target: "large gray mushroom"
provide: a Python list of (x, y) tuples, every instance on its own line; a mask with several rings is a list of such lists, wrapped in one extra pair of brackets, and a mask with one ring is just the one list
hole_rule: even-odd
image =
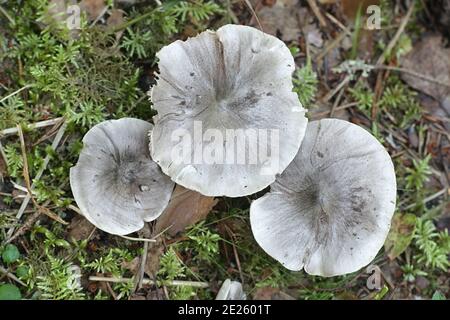
[(310, 122), (300, 150), (294, 160), (271, 187), (271, 191), (251, 204), (250, 215), (251, 226), (255, 239), (266, 252), (290, 270), (300, 270), (304, 268), (307, 273), (315, 275), (332, 276), (355, 272), (372, 261), (383, 244), (389, 231), (391, 219), (395, 209), (396, 195), (396, 181), (393, 163), (385, 149), (370, 133), (358, 126), (345, 121), (334, 119), (323, 120)]
[(134, 232), (142, 228), (144, 224), (157, 218), (168, 204), (174, 185), (170, 178), (163, 174), (156, 163), (151, 159), (148, 148), (148, 131), (152, 129), (152, 125), (142, 120), (129, 118), (124, 118), (119, 120), (111, 120), (103, 122), (90, 129), (83, 139), (84, 146), (79, 157), (78, 164), (70, 169), (70, 183), (74, 197), (83, 215), (98, 228), (112, 234), (122, 235)]
[[(307, 122), (305, 112), (292, 88), (292, 74), (295, 67), (294, 60), (287, 46), (280, 40), (251, 27), (235, 25), (225, 25), (215, 32), (207, 31), (185, 41), (177, 41), (161, 49), (158, 53), (160, 71), (156, 85), (151, 89), (151, 100), (158, 113), (155, 119), (155, 127), (152, 131), (150, 148), (152, 157), (176, 183), (209, 196), (226, 196), (235, 197), (251, 194), (263, 189), (275, 180), (275, 176), (283, 171), (296, 155), (303, 137)], [(179, 158), (175, 160), (174, 153), (180, 146), (184, 147)]]

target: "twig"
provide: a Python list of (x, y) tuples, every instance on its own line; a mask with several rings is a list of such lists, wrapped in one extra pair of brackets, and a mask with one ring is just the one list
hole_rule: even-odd
[(348, 35), (344, 32), (342, 32), (334, 39), (333, 39), (331, 43), (325, 47), (325, 49), (318, 54), (314, 59), (316, 62), (317, 63), (323, 59), (328, 53), (329, 52), (337, 46), (339, 45), (339, 43)]
[[(349, 103), (335, 108), (335, 112), (338, 111), (344, 110), (358, 105), (357, 101), (352, 103)], [(317, 113), (313, 113), (310, 115), (314, 118), (325, 116), (329, 115), (331, 111), (332, 110), (329, 110), (325, 111)]]
[(328, 101), (336, 94), (346, 85), (347, 85), (349, 81), (350, 83), (351, 77), (350, 75), (347, 75), (341, 82), (338, 86), (326, 95), (322, 100), (323, 102), (327, 102)]
[(97, 22), (104, 16), (108, 9), (108, 6), (104, 6), (104, 7), (100, 13), (90, 25), (90, 28), (94, 27)]
[(13, 96), (19, 93), (24, 90), (29, 88), (33, 86), (34, 85), (29, 84), (13, 92), (0, 100), (0, 103), (4, 102), (4, 101)]
[(408, 10), (406, 15), (403, 19), (396, 33), (387, 46), (377, 61), (376, 65), (378, 66), (382, 65), (385, 61), (387, 53), (390, 53), (394, 48), (400, 37), (404, 31), (405, 28), (414, 10), (414, 6), (415, 2), (413, 1)]
[(26, 286), (26, 284), (19, 279), (13, 274), (11, 273), (6, 269), (1, 266), (0, 267), (0, 272), (4, 274), (11, 279), (23, 286)]
[(342, 29), (348, 36), (352, 37), (352, 34), (350, 30), (336, 18), (334, 16), (327, 12), (325, 12), (325, 14), (329, 20), (330, 20)]
[(345, 90), (346, 86), (345, 86), (343, 87), (342, 87), (338, 94), (338, 95), (335, 100), (330, 111), (330, 117), (333, 117), (337, 107), (341, 100), (343, 94)]
[[(67, 126), (65, 121), (60, 128), (51, 146), (53, 150), (57, 150), (56, 149), (64, 134)], [(21, 205), (17, 214), (15, 218), (19, 221), (23, 214), (28, 204), (31, 199), (31, 193), (28, 193)], [(50, 160), (50, 155), (47, 155), (44, 159), (43, 164), (40, 169), (35, 176), (35, 180), (39, 180), (42, 176), (47, 167)], [(14, 232), (15, 228), (13, 225), (7, 232), (6, 242), (10, 239)], [(32, 191), (34, 187), (34, 182), (31, 186)]]
[(384, 65), (374, 65), (376, 66), (371, 66), (375, 69), (387, 70), (405, 73), (416, 77), (429, 82), (440, 85), (445, 86), (450, 88), (450, 83), (449, 83), (432, 78), (420, 73), (407, 69), (399, 67), (388, 66)]
[(23, 176), (25, 181), (26, 187), (26, 191), (30, 196), (33, 203), (39, 213), (43, 213), (55, 220), (63, 224), (69, 224), (45, 207), (38, 204), (33, 195), (29, 174), (28, 159), (26, 152), (26, 148), (24, 138), (23, 132), (21, 127), (19, 124), (17, 125), (19, 137), (21, 147), (23, 164)]
[(244, 0), (244, 1), (246, 5), (249, 9), (252, 15), (255, 19), (261, 31), (263, 31), (263, 28), (257, 15), (252, 5), (249, 0)]
[(116, 294), (112, 288), (109, 282), (107, 282), (106, 285), (108, 291), (115, 301), (116, 300), (118, 299), (118, 298)]
[[(422, 203), (425, 204), (449, 192), (449, 188), (445, 188), (423, 199)], [(404, 210), (408, 210), (413, 208), (417, 205), (416, 203), (412, 203), (403, 209)]]
[[(33, 124), (30, 124), (26, 125), (26, 128), (31, 130), (32, 129), (40, 128), (54, 125), (58, 123), (63, 121), (63, 117), (58, 117), (60, 118), (56, 118), (48, 120), (37, 122)], [(16, 134), (18, 131), (18, 127), (13, 127), (15, 128), (10, 128), (0, 131), (0, 138), (9, 135)]]
[(84, 215), (79, 208), (71, 204), (67, 206), (67, 208), (72, 210), (84, 217)]
[[(199, 288), (207, 288), (209, 287), (209, 283), (205, 282), (187, 281), (178, 280), (174, 280), (167, 283), (168, 286), (189, 286)], [(112, 283), (126, 283), (132, 280), (132, 278), (120, 278), (106, 277), (94, 276), (90, 276), (89, 281), (109, 282)], [(144, 285), (155, 285), (155, 281), (152, 280), (147, 278), (143, 278), (142, 282)]]
[(244, 278), (243, 274), (239, 257), (235, 243), (236, 239), (235, 240), (235, 236), (231, 229), (226, 225), (225, 226), (226, 230), (231, 239), (230, 243), (232, 247), (237, 267), (240, 275), (241, 283), (244, 284)]
[(158, 240), (152, 239), (141, 238), (137, 238), (121, 235), (119, 235), (119, 237), (132, 241), (150, 242), (155, 242)]
[[(27, 188), (22, 186), (18, 184), (13, 181), (11, 181), (12, 186), (16, 189), (20, 191), (22, 191), (26, 193), (28, 193), (28, 189)], [(33, 190), (31, 191), (34, 196), (35, 192)]]
[(15, 25), (15, 21), (12, 18), (2, 6), (0, 6), (0, 11), (9, 21), (12, 25)]
[(142, 288), (145, 270), (145, 266), (146, 266), (148, 252), (149, 246), (149, 242), (144, 242), (143, 251), (141, 256), (140, 267), (137, 276), (135, 280), (134, 292), (138, 289)]
[(327, 25), (326, 21), (319, 8), (315, 0), (307, 0), (308, 4), (319, 21), (319, 22), (322, 27), (326, 27)]

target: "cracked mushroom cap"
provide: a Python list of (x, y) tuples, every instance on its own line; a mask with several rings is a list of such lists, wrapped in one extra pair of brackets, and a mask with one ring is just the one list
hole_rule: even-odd
[(118, 120), (111, 120), (103, 122), (90, 129), (83, 139), (84, 145), (76, 165), (70, 169), (70, 183), (74, 197), (83, 215), (93, 224), (100, 229), (112, 234), (125, 235), (136, 231), (142, 228), (146, 222), (156, 219), (162, 212), (168, 204), (174, 185), (170, 178), (163, 174), (156, 163), (151, 159), (148, 148), (148, 131), (152, 129), (152, 125), (142, 120), (129, 118), (125, 118)]
[[(292, 76), (295, 66), (294, 60), (287, 46), (280, 40), (251, 27), (236, 25), (225, 25), (215, 32), (207, 31), (185, 41), (176, 41), (160, 50), (157, 55), (159, 59), (159, 72), (157, 83), (151, 90), (151, 99), (157, 112), (154, 129), (151, 134), (151, 156), (176, 183), (209, 196), (225, 196), (236, 197), (251, 194), (263, 189), (275, 180), (275, 176), (283, 171), (296, 155), (304, 135), (307, 122), (305, 111), (293, 91)], [(174, 138), (174, 133), (181, 131), (190, 137), (190, 151), (183, 155), (183, 161), (174, 161), (172, 151), (180, 145), (180, 140)], [(232, 134), (241, 134), (240, 130), (259, 130), (256, 144), (246, 143), (244, 148), (238, 149), (238, 138)], [(207, 163), (204, 156), (215, 142), (218, 148), (210, 154), (223, 155)], [(267, 162), (259, 154), (256, 162), (249, 157), (264, 149), (264, 144), (271, 159)], [(196, 125), (204, 134), (203, 139), (195, 129)], [(220, 132), (218, 139), (208, 136), (208, 131), (211, 135)], [(247, 158), (239, 163), (238, 157), (243, 155)], [(259, 133), (266, 131), (267, 141)], [(249, 134), (247, 142), (253, 138)]]
[(334, 276), (354, 272), (371, 262), (384, 243), (388, 233), (396, 201), (396, 183), (394, 167), (389, 155), (383, 146), (368, 132), (362, 128), (346, 121), (333, 119), (309, 122), (306, 134), (298, 154), (282, 175), (271, 186), (270, 192), (252, 203), (250, 211), (251, 228), (258, 244), (271, 256), (291, 270), (304, 270), (309, 274), (325, 276)]

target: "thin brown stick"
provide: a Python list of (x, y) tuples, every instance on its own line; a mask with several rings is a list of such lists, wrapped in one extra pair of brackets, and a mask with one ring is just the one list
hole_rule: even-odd
[[(30, 124), (26, 125), (26, 128), (31, 130), (32, 129), (42, 128), (44, 127), (51, 126), (63, 121), (64, 117), (58, 117), (60, 118), (56, 118), (48, 120), (37, 122), (33, 124)], [(6, 136), (14, 134), (16, 134), (18, 131), (17, 127), (13, 127), (15, 128), (10, 128), (0, 131), (0, 138)]]
[(423, 80), (436, 84), (448, 87), (450, 88), (450, 83), (445, 82), (437, 79), (432, 78), (420, 73), (407, 69), (399, 67), (396, 67), (384, 65), (377, 66), (379, 65), (375, 65), (373, 69), (378, 69), (385, 70), (394, 71), (408, 74)]
[[(53, 150), (57, 150), (56, 149), (64, 134), (67, 126), (67, 125), (66, 121), (60, 128), (56, 136), (55, 137), (51, 146)], [(16, 216), (17, 221), (19, 221), (23, 214), (28, 204), (31, 199), (31, 193), (28, 193), (26, 197), (22, 203)], [(42, 176), (47, 167), (50, 160), (50, 155), (47, 155), (44, 159), (44, 160), (43, 164), (41, 168), (37, 173), (35, 177), (35, 180), (39, 180)], [(15, 228), (15, 226), (13, 226), (8, 230), (6, 240), (7, 241), (10, 239), (14, 232)], [(34, 184), (31, 185), (31, 191), (34, 187)]]
[(316, 0), (307, 0), (308, 4), (312, 10), (314, 14), (318, 20), (322, 28), (323, 27), (327, 27), (326, 19), (325, 19), (320, 10), (316, 2)]
[(413, 1), (408, 10), (407, 13), (403, 19), (396, 33), (387, 46), (384, 51), (380, 56), (376, 64), (378, 66), (382, 65), (385, 61), (386, 55), (393, 50), (405, 28), (410, 19), (414, 9), (415, 2)]
[(0, 272), (2, 273), (9, 278), (23, 286), (26, 286), (26, 284), (19, 279), (13, 274), (11, 273), (6, 269), (1, 266), (0, 267)]
[(329, 13), (327, 12), (325, 12), (326, 17), (335, 24), (343, 30), (347, 35), (351, 37), (352, 35), (351, 31), (335, 17)]
[[(352, 103), (349, 103), (335, 108), (335, 112), (338, 111), (344, 110), (358, 105), (357, 101)], [(329, 110), (325, 111), (317, 113), (313, 113), (310, 115), (314, 118), (325, 116), (329, 115), (331, 111), (332, 110)]]
[(339, 83), (340, 84), (336, 87), (323, 98), (322, 99), (321, 98), (322, 102), (327, 102), (345, 86), (350, 82), (352, 76), (348, 75)]
[(21, 126), (17, 125), (22, 154), (23, 166), (23, 175), (25, 182), (26, 186), (26, 190), (30, 196), (31, 199), (34, 205), (40, 213), (44, 213), (45, 214), (54, 220), (59, 222), (63, 224), (69, 224), (48, 209), (38, 204), (33, 196), (32, 187), (30, 180), (28, 163), (28, 159), (27, 155), (23, 132)]
[(149, 242), (144, 242), (142, 255), (141, 256), (140, 266), (138, 272), (137, 276), (135, 280), (134, 292), (139, 289), (142, 288), (143, 284), (144, 275), (145, 271), (145, 267), (147, 262), (147, 258), (149, 246)]
[[(209, 283), (205, 282), (191, 281), (173, 280), (174, 281), (170, 281), (166, 284), (169, 286), (189, 286), (199, 288), (207, 288), (209, 287)], [(132, 280), (132, 278), (120, 278), (106, 277), (94, 276), (90, 276), (89, 279), (90, 281), (94, 281), (114, 283), (124, 283), (128, 282)], [(156, 282), (150, 279), (146, 278), (144, 278), (142, 282), (145, 285), (154, 285), (157, 283)]]
[[(450, 189), (446, 187), (435, 193), (423, 199), (422, 204), (425, 204), (443, 195), (445, 196), (446, 194), (448, 195), (450, 191)], [(405, 211), (409, 210), (413, 208), (418, 204), (415, 203), (411, 203), (413, 204), (410, 204), (403, 209)]]
[(249, 9), (252, 15), (255, 19), (261, 31), (264, 31), (261, 23), (256, 13), (256, 12), (253, 7), (249, 0), (244, 0), (244, 1), (246, 5)]
[(319, 53), (315, 58), (316, 63), (320, 62), (330, 51), (339, 45), (339, 43), (348, 35), (344, 32), (342, 32), (334, 39), (333, 39), (331, 43), (326, 46), (324, 50)]
[(346, 87), (345, 85), (344, 87), (342, 87), (338, 94), (338, 95), (335, 100), (330, 111), (330, 117), (333, 117), (337, 107), (340, 102)]
[(6, 96), (1, 99), (0, 98), (0, 103), (4, 102), (5, 101), (11, 97), (21, 92), (22, 91), (27, 89), (33, 86), (34, 85), (28, 84), (30, 85), (27, 85), (17, 90)]

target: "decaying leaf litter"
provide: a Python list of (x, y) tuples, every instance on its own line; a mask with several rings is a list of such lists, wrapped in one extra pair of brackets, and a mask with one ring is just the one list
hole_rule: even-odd
[[(216, 1), (217, 11), (202, 0), (190, 11), (177, 10), (144, 1), (127, 2), (119, 1), (112, 6), (102, 1), (83, 1), (81, 9), (87, 13), (90, 34), (109, 28), (112, 37), (101, 45), (104, 61), (120, 57), (132, 63), (122, 66), (141, 73), (134, 85), (138, 93), (123, 110), (122, 101), (110, 101), (100, 112), (88, 104), (81, 109), (86, 119), (78, 119), (55, 104), (64, 99), (56, 88), (40, 83), (39, 70), (29, 68), (27, 57), (9, 59), (2, 45), (2, 112), (9, 117), (1, 120), (0, 171), (2, 176), (0, 198), (2, 241), (14, 244), (20, 250), (20, 257), (11, 263), (2, 262), (0, 283), (15, 284), (25, 298), (125, 298), (134, 299), (213, 298), (226, 278), (241, 281), (249, 298), (337, 299), (341, 298), (370, 299), (408, 298), (412, 299), (437, 297), (439, 293), (448, 296), (448, 260), (449, 240), (445, 233), (449, 220), (449, 116), (448, 39), (445, 1), (407, 1), (365, 1), (359, 15), (356, 1), (313, 1), (279, 0), (275, 1)], [(301, 92), (310, 91), (310, 101), (305, 106), (311, 119), (334, 117), (351, 121), (369, 130), (387, 149), (394, 160), (398, 184), (397, 208), (388, 240), (374, 261), (380, 268), (385, 289), (375, 293), (367, 288), (366, 281), (370, 274), (365, 269), (343, 277), (321, 279), (285, 270), (258, 248), (249, 230), (248, 209), (252, 198), (214, 199), (179, 189), (166, 210), (167, 217), (183, 211), (185, 219), (170, 227), (163, 219), (126, 239), (110, 236), (94, 228), (79, 216), (63, 173), (68, 167), (65, 157), (73, 164), (75, 157), (70, 154), (82, 137), (78, 131), (84, 132), (99, 120), (135, 115), (146, 120), (152, 119), (145, 93), (153, 82), (155, 48), (151, 46), (152, 21), (138, 18), (145, 15), (153, 20), (165, 14), (165, 21), (178, 21), (177, 27), (158, 42), (161, 47), (176, 39), (185, 39), (207, 28), (215, 29), (228, 22), (255, 26), (280, 38), (289, 46), (297, 64), (296, 85)], [(2, 22), (0, 29), (5, 31), (7, 43), (22, 50), (28, 45), (26, 39), (15, 36), (7, 22), (18, 5), (2, 3)], [(24, 164), (16, 122), (22, 123), (26, 157), (31, 171), (27, 173), (32, 181), (39, 173), (39, 159), (45, 160), (42, 173), (31, 193), (23, 176)], [(369, 4), (381, 5), (381, 30), (366, 30), (364, 11)], [(79, 279), (71, 270), (81, 270), (80, 285), (70, 293), (63, 287), (64, 279)], [(36, 45), (49, 41), (40, 33), (54, 23), (44, 21), (37, 31)], [(34, 108), (36, 116), (28, 117), (22, 112)], [(53, 187), (47, 190), (39, 182), (42, 178)], [(27, 129), (25, 125), (38, 123), (38, 129)], [(35, 263), (40, 259), (46, 261), (40, 270)], [(61, 130), (61, 115), (69, 125)], [(42, 88), (51, 94), (36, 97)], [(432, 15), (442, 5), (442, 15)], [(29, 206), (20, 207), (28, 196)], [(44, 248), (37, 248), (39, 241), (44, 241)], [(64, 42), (47, 30), (48, 35)], [(51, 1), (62, 7), (63, 1)], [(73, 90), (85, 90), (80, 84)], [(70, 38), (81, 39), (75, 32)], [(26, 29), (22, 20), (16, 23)], [(53, 141), (54, 151), (48, 148)]]

